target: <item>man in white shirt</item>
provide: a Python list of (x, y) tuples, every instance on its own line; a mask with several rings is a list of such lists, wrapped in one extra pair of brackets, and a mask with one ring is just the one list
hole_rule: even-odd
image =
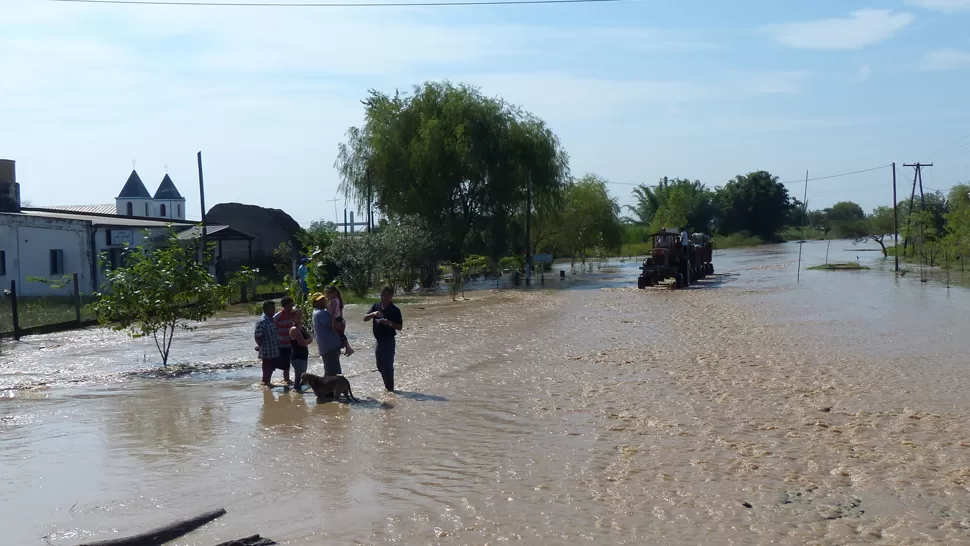
[(682, 247), (685, 252), (688, 250), (689, 242), (689, 235), (687, 229), (683, 228), (681, 235), (681, 243)]

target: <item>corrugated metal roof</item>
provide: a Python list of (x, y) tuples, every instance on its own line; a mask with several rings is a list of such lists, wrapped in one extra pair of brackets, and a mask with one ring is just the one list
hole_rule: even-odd
[(42, 208), (61, 210), (68, 212), (79, 212), (93, 214), (114, 215), (118, 212), (115, 204), (103, 204), (101, 205), (77, 205), (55, 206), (46, 206)]
[(38, 217), (45, 217), (72, 220), (86, 221), (97, 226), (120, 226), (143, 227), (164, 227), (170, 224), (180, 227), (188, 227), (190, 223), (173, 222), (169, 220), (155, 220), (149, 219), (118, 216), (102, 216), (91, 214), (73, 214), (67, 211), (63, 212), (47, 210), (39, 210), (23, 209), (22, 214)]
[[(206, 232), (208, 237), (218, 233), (221, 234), (216, 238), (226, 240), (233, 237), (238, 238), (256, 239), (255, 237), (225, 225), (206, 225)], [(196, 225), (177, 234), (177, 238), (181, 240), (192, 240), (200, 238), (202, 233), (201, 226)]]

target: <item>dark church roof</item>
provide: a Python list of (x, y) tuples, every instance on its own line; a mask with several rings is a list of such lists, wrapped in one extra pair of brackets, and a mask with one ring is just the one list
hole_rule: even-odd
[(152, 199), (151, 195), (143, 183), (135, 170), (133, 170), (126, 183), (118, 196), (119, 199), (129, 198), (144, 199)]
[(154, 199), (159, 200), (184, 200), (184, 197), (179, 192), (168, 174), (166, 174), (160, 184), (154, 196)]

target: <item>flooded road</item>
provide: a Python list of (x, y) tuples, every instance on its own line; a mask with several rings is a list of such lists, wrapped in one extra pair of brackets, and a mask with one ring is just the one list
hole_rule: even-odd
[[(633, 262), (596, 271), (564, 291), (547, 277), (545, 290), (468, 293), (471, 302), (434, 301), (404, 307), (406, 327), (398, 343), (398, 394), (383, 393), (370, 356), (373, 340), (352, 314), (349, 329), (358, 354), (343, 362), (361, 404), (316, 403), (312, 396), (257, 388), (258, 368), (236, 368), (169, 379), (131, 377), (129, 373), (150, 366), (154, 346), (100, 330), (41, 336), (5, 348), (0, 367), (10, 398), (0, 401), (0, 504), (6, 544), (68, 544), (129, 534), (219, 506), (230, 513), (176, 543), (204, 546), (257, 533), (285, 544), (577, 544), (928, 544), (970, 544), (970, 412), (966, 403), (969, 292), (908, 276), (896, 279), (876, 252), (857, 252), (874, 269), (856, 272), (803, 271), (796, 284), (797, 244), (716, 253), (717, 275), (688, 291), (636, 290)], [(252, 361), (251, 316), (219, 320), (175, 339), (174, 360), (215, 367)], [(825, 242), (803, 245), (802, 268), (824, 262)], [(832, 261), (857, 259), (852, 243), (837, 242), (829, 250)], [(12, 390), (27, 381), (49, 382), (55, 389)]]

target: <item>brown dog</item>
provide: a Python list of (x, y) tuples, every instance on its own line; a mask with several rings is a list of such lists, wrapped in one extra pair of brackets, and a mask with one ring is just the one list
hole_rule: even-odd
[(348, 379), (342, 375), (322, 377), (311, 373), (303, 373), (301, 380), (301, 386), (305, 385), (310, 387), (318, 399), (327, 398), (338, 400), (342, 394), (347, 398), (348, 401), (358, 402), (360, 401), (353, 396), (350, 384)]

